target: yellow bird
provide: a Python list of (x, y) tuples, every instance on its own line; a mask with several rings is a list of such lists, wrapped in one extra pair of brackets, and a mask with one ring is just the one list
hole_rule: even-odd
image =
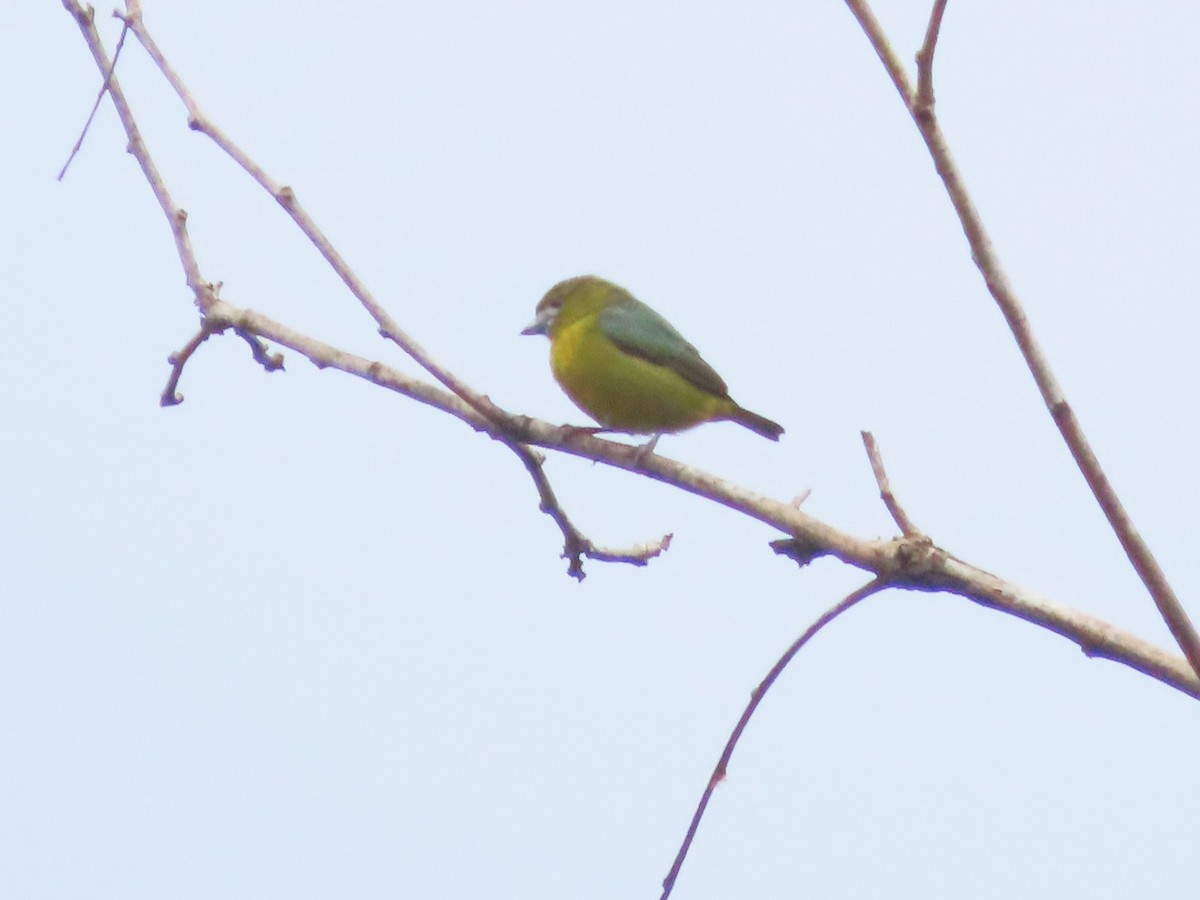
[(560, 282), (549, 290), (537, 305), (536, 318), (521, 334), (546, 334), (551, 342), (550, 362), (554, 377), (573, 402), (608, 431), (655, 435), (645, 449), (650, 450), (660, 434), (679, 432), (707, 421), (731, 420), (770, 440), (778, 440), (784, 430), (778, 423), (744, 408), (730, 398), (726, 384), (691, 345), (665, 319), (617, 285), (594, 276), (582, 276)]

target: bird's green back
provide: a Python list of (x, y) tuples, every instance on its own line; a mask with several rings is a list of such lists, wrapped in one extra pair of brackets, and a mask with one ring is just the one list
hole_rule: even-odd
[(717, 373), (705, 362), (696, 349), (664, 318), (623, 289), (616, 288), (610, 302), (599, 312), (598, 325), (604, 334), (625, 352), (672, 370), (700, 389), (722, 398), (728, 398), (727, 386)]

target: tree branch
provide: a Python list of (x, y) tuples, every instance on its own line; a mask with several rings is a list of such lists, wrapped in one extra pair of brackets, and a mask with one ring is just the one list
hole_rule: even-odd
[(514, 439), (644, 475), (722, 505), (779, 530), (793, 539), (893, 583), (929, 590), (945, 590), (1048, 629), (1080, 646), (1087, 654), (1117, 661), (1200, 700), (1200, 682), (1185, 660), (1107, 622), (1035, 594), (957, 558), (934, 545), (928, 538), (861, 539), (840, 531), (788, 503), (766, 497), (700, 469), (657, 454), (639, 463), (635, 448), (589, 435), (584, 431), (523, 416), (512, 416), (516, 431), (508, 434), (453, 394), (387, 366), (341, 350), (297, 332), (254, 311), (235, 308), (222, 299), (211, 314), (305, 356), (321, 368), (335, 368), (448, 413), (500, 442)]
[(1011, 330), (1046, 405), (1069, 450), (1132, 565), (1154, 601), (1162, 617), (1195, 673), (1200, 673), (1200, 637), (1153, 554), (1134, 525), (1103, 470), (1041, 348), (969, 194), (943, 134), (934, 107), (932, 65), (946, 0), (935, 0), (923, 47), (918, 55), (918, 92), (914, 94), (903, 68), (886, 35), (865, 0), (846, 0), (902, 97), (928, 149), (962, 225), (975, 262)]
[(732, 755), (745, 729), (767, 692), (799, 651), (828, 624), (862, 600), (887, 587), (885, 582), (875, 579), (852, 592), (823, 614), (798, 638), (788, 648), (752, 693), (751, 698), (730, 736), (701, 796), (682, 843), (667, 875), (664, 879), (661, 900), (668, 900), (710, 800), (717, 786), (725, 779)]
[(933, 83), (933, 69), (934, 55), (941, 28), (942, 21), (948, 0), (935, 0), (923, 44), (916, 56), (918, 75), (917, 95), (913, 102), (917, 108), (932, 110), (935, 102)]
[[(92, 108), (88, 115), (79, 137), (57, 176), (57, 180), (61, 182), (64, 178), (71, 163), (80, 150), (109, 85), (118, 60), (122, 52), (129, 29), (126, 25), (122, 30), (117, 42), (110, 65), (108, 67)], [(94, 19), (94, 11), (89, 7), (84, 14), (90, 19)]]
[[(193, 288), (202, 319), (200, 330), (179, 353), (169, 356), (172, 371), (159, 403), (164, 406), (178, 405), (184, 399), (176, 391), (183, 367), (197, 348), (211, 335), (231, 328), (250, 345), (255, 359), (269, 372), (284, 367), (281, 354), (270, 354), (260, 338), (269, 334), (240, 324), (222, 313), (231, 308), (219, 299), (219, 285), (204, 280), (187, 231), (187, 213), (175, 204), (149, 153), (95, 27), (93, 11), (72, 0), (63, 0), (64, 7), (73, 15), (99, 67), (106, 72), (106, 84), (129, 139), (129, 149), (139, 163), (169, 223), (189, 285)], [(407, 337), (367, 292), (305, 212), (296, 203), (290, 208), (296, 220), (381, 325), (380, 332), (397, 343), (475, 412), (499, 426), (490, 433), (522, 459), (539, 492), (541, 507), (564, 532), (564, 557), (569, 558), (569, 573), (582, 581), (582, 558), (644, 565), (669, 547), (670, 536), (623, 551), (597, 547), (571, 523), (560, 505), (531, 449), (510, 437), (513, 417), (468, 387), (429, 357), (421, 347)], [(138, 0), (129, 0), (125, 15), (116, 14), (125, 24), (122, 34), (131, 29), (188, 105), (194, 129), (199, 114), (192, 99), (145, 29)], [(218, 143), (261, 184), (268, 178), (254, 162), (223, 135)], [(336, 366), (343, 355), (324, 346), (321, 353), (306, 354), (317, 366)], [(428, 403), (430, 386), (418, 381), (405, 379), (410, 396)], [(290, 188), (280, 188), (277, 193), (290, 197)], [(300, 340), (308, 340), (286, 330)]]
[(301, 204), (292, 188), (278, 183), (210, 119), (205, 115), (182, 80), (169, 63), (146, 28), (138, 0), (127, 0), (125, 15), (121, 17), (170, 84), (187, 110), (189, 128), (208, 136), (283, 208), (377, 324), (379, 333), (399, 347), (440, 383), (485, 416), (503, 417), (504, 413), (487, 398), (438, 362), (411, 336), (404, 331), (356, 274)]
[(160, 399), (160, 405), (164, 407), (177, 405), (183, 402), (184, 398), (182, 394), (178, 393), (178, 384), (185, 365), (201, 344), (215, 333), (209, 324), (205, 321), (195, 336), (177, 353), (172, 353), (168, 358), (168, 362), (171, 366), (171, 372)]
[(581, 562), (584, 557), (601, 562), (625, 563), (637, 566), (646, 566), (649, 560), (658, 556), (669, 548), (673, 535), (668, 534), (659, 539), (624, 550), (599, 547), (576, 528), (562, 508), (545, 474), (543, 466), (544, 458), (542, 454), (523, 444), (514, 441), (508, 444), (525, 465), (539, 493), (540, 501), (539, 509), (550, 517), (560, 529), (564, 537), (564, 548), (562, 557), (568, 560), (568, 574), (581, 582), (586, 576)]
[[(473, 391), (467, 395), (407, 375), (385, 365), (341, 350), (219, 297), (215, 287), (202, 278), (186, 228), (186, 213), (174, 204), (140, 136), (115, 74), (108, 88), (129, 139), (129, 149), (138, 161), (171, 227), (183, 268), (205, 322), (215, 332), (228, 328), (288, 348), (323, 368), (335, 368), (445, 412), (516, 451), (530, 469), (523, 454), (533, 444), (641, 474), (705, 498), (771, 526), (787, 536), (799, 556), (830, 555), (873, 574), (880, 582), (919, 589), (948, 591), (1044, 627), (1078, 644), (1086, 653), (1120, 662), (1200, 699), (1200, 680), (1184, 660), (1101, 620), (1037, 596), (948, 554), (925, 536), (916, 535), (887, 540), (856, 538), (808, 515), (795, 504), (780, 502), (661, 455), (640, 455), (637, 448), (601, 439), (581, 430), (502, 411), (487, 401), (482, 410)], [(112, 68), (89, 15), (75, 0), (63, 0), (63, 5), (74, 16), (102, 73)], [(651, 558), (666, 542), (625, 552), (600, 550), (587, 543), (580, 552), (597, 560), (611, 556)], [(563, 531), (570, 551), (574, 525)], [(137, 3), (130, 1), (129, 16), (137, 12)]]
[[(169, 354), (168, 361), (172, 368), (168, 381), (160, 398), (160, 406), (167, 407), (181, 404), (185, 397), (177, 391), (184, 367), (198, 348), (214, 334), (221, 333), (224, 329), (217, 328), (209, 319), (203, 319), (199, 330), (180, 352)], [(240, 330), (235, 332), (250, 346), (253, 357), (267, 372), (283, 370), (284, 366), (282, 353), (271, 354), (265, 344), (255, 335)]]
[(916, 537), (922, 534), (909, 517), (894, 494), (877, 445), (873, 435), (868, 431), (862, 431), (861, 435), (880, 494), (881, 499), (893, 519), (905, 537)]
[(176, 241), (177, 252), (183, 265), (187, 282), (194, 294), (196, 303), (202, 314), (215, 299), (214, 288), (202, 279), (186, 229), (182, 227), (186, 220), (186, 212), (175, 205), (162, 177), (150, 155), (123, 92), (94, 24), (94, 12), (91, 7), (83, 7), (75, 0), (62, 0), (64, 8), (73, 16), (80, 29), (98, 67), (106, 74), (108, 93), (112, 99), (129, 141), (128, 149), (138, 162), (163, 212), (172, 223), (172, 233)]

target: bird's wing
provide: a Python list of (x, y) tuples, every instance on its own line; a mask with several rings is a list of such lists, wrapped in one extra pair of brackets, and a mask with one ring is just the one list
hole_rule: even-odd
[(609, 305), (599, 314), (598, 321), (601, 331), (621, 349), (629, 354), (670, 369), (703, 390), (721, 397), (728, 397), (727, 386), (717, 373), (704, 361), (695, 348), (666, 320), (649, 307), (630, 296), (620, 302)]

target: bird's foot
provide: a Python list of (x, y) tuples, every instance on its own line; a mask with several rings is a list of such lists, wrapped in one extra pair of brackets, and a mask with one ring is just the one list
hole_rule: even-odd
[(634, 457), (635, 464), (640, 466), (652, 455), (655, 447), (659, 439), (662, 435), (661, 433), (656, 433), (647, 442), (636, 449)]

